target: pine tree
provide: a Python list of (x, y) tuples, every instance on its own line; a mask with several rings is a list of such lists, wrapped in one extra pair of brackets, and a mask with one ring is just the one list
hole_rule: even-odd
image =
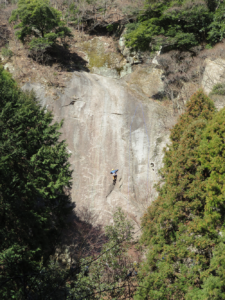
[(0, 67), (0, 242), (0, 250), (1, 278), (5, 284), (0, 288), (5, 288), (1, 295), (0, 299), (12, 299), (11, 290), (18, 293), (17, 298), (26, 284), (29, 274), (37, 270), (40, 263), (44, 266), (48, 262), (49, 256), (53, 254), (63, 229), (67, 226), (67, 217), (73, 209), (69, 192), (71, 185), (71, 172), (65, 141), (59, 141), (60, 134), (59, 130), (63, 123), (52, 123), (53, 115), (38, 105), (34, 95), (21, 92), (9, 74)]
[(183, 299), (190, 289), (198, 286), (202, 283), (201, 278), (201, 272), (209, 265), (210, 257), (215, 240), (215, 235), (207, 231), (207, 222), (204, 222), (205, 195), (204, 181), (209, 175), (199, 161), (198, 150), (202, 137), (202, 133), (208, 122), (212, 119), (215, 109), (212, 101), (201, 90), (194, 94), (188, 103), (186, 112), (181, 116), (176, 126), (172, 129), (170, 138), (171, 143), (165, 152), (164, 163), (164, 167), (161, 172), (163, 178), (162, 182), (158, 185), (159, 196), (149, 208), (143, 219), (143, 224), (144, 228), (143, 233), (142, 240), (148, 249), (147, 260), (143, 265), (139, 275), (140, 281), (140, 285), (135, 299)]

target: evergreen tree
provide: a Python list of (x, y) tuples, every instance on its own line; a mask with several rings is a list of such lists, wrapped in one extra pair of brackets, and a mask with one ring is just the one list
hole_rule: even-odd
[(225, 258), (224, 254), (225, 246), (225, 200), (224, 196), (225, 186), (225, 149), (224, 145), (225, 133), (225, 110), (224, 108), (219, 112), (217, 113), (204, 130), (202, 140), (199, 149), (199, 155), (202, 166), (205, 172), (210, 175), (204, 183), (204, 187), (206, 194), (206, 202), (204, 214), (204, 221), (208, 235), (215, 237), (214, 241), (215, 247), (212, 253), (209, 267), (202, 271), (201, 277), (203, 281), (203, 285), (200, 287), (195, 287), (190, 293), (187, 299), (193, 299), (197, 300), (204, 299), (213, 299), (217, 300), (221, 299), (225, 299), (225, 275), (224, 271), (225, 263)]
[(213, 20), (209, 27), (208, 39), (210, 43), (214, 44), (218, 42), (222, 41), (225, 36), (225, 27), (224, 23), (225, 17), (225, 3), (223, 2), (222, 2), (218, 4), (218, 8), (215, 12), (213, 16)]
[(14, 21), (19, 22), (14, 28), (19, 29), (16, 33), (16, 36), (23, 42), (30, 41), (30, 48), (40, 50), (38, 51), (43, 51), (56, 43), (57, 39), (61, 39), (61, 41), (65, 46), (66, 42), (66, 37), (72, 36), (69, 28), (65, 26), (65, 22), (61, 20), (62, 16), (61, 12), (54, 8), (50, 6), (49, 0), (19, 0), (17, 9), (13, 11), (10, 20), (10, 22)]
[(59, 141), (60, 134), (58, 130), (62, 127), (62, 123), (52, 123), (53, 117), (51, 113), (47, 112), (38, 105), (34, 95), (29, 95), (21, 92), (9, 74), (0, 67), (0, 242), (0, 255), (2, 290), (1, 299), (12, 299), (14, 295), (10, 291), (18, 292), (17, 298), (26, 286), (30, 274), (40, 269), (40, 264), (45, 266), (59, 241), (62, 229), (67, 227), (67, 217), (71, 212), (73, 208), (70, 197), (69, 191), (71, 187), (71, 173), (65, 141)]
[(224, 200), (225, 182), (225, 157), (224, 159), (225, 153), (224, 141), (225, 139), (225, 109), (223, 109), (217, 113), (213, 119), (208, 125), (203, 134), (203, 138), (199, 150), (199, 154), (202, 165), (206, 172), (210, 174), (210, 176), (205, 183), (206, 195), (206, 202), (205, 215), (210, 217), (212, 226), (224, 229), (225, 223), (225, 204)]
[(208, 225), (204, 218), (206, 200), (204, 181), (210, 175), (201, 164), (199, 160), (198, 148), (202, 138), (202, 133), (208, 122), (212, 119), (215, 109), (212, 101), (200, 90), (195, 94), (191, 98), (187, 105), (187, 110), (180, 118), (177, 125), (172, 129), (170, 138), (172, 143), (165, 152), (164, 163), (164, 167), (162, 173), (163, 181), (158, 185), (159, 197), (152, 203), (143, 219), (143, 225), (144, 227), (142, 241), (148, 248), (147, 261), (143, 265), (139, 276), (140, 280), (140, 286), (135, 299), (183, 299), (190, 289), (200, 286), (202, 282), (201, 276), (201, 272), (209, 266), (212, 250), (218, 235), (208, 229)]

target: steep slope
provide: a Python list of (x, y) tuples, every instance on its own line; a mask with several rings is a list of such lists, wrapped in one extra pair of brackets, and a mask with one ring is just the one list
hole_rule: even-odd
[[(169, 107), (164, 106), (158, 101), (149, 100), (146, 96), (129, 89), (127, 85), (118, 80), (84, 72), (74, 72), (63, 92), (56, 88), (51, 96), (45, 86), (34, 83), (27, 83), (23, 86), (24, 90), (34, 90), (39, 98), (42, 105), (53, 111), (56, 120), (64, 119), (62, 138), (67, 140), (68, 150), (71, 154), (71, 162), (73, 169), (73, 184), (72, 197), (76, 204), (78, 210), (87, 207), (97, 216), (97, 221), (104, 224), (110, 221), (115, 207), (121, 206), (133, 219), (138, 220), (153, 199), (155, 193), (153, 187), (158, 178), (158, 170), (161, 166), (163, 148), (168, 140), (169, 128), (175, 120)], [(114, 187), (110, 171), (115, 168), (119, 169), (117, 181)]]

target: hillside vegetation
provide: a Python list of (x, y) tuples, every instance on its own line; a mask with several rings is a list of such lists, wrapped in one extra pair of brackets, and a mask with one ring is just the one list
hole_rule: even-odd
[[(142, 220), (142, 236), (140, 240), (133, 240), (133, 225), (119, 208), (113, 216), (113, 225), (105, 227), (104, 231), (94, 228), (86, 221), (82, 224), (74, 213), (70, 195), (72, 174), (66, 142), (60, 140), (60, 130), (64, 122), (52, 124), (53, 114), (40, 107), (34, 94), (23, 93), (9, 73), (0, 66), (0, 293), (0, 299), (37, 300), (125, 299), (174, 300), (220, 300), (225, 298), (225, 109), (217, 111), (212, 100), (201, 89), (192, 95), (177, 123), (171, 130), (170, 142), (164, 152), (164, 166), (161, 170), (161, 181), (157, 184), (158, 196), (147, 210)], [(144, 7), (136, 1), (127, 1), (124, 9), (120, 0), (85, 0), (75, 1), (19, 0), (10, 12), (12, 25), (10, 34), (4, 23), (4, 35), (0, 31), (1, 46), (7, 43), (12, 32), (20, 41), (20, 53), (26, 53), (26, 60), (18, 59), (23, 66), (27, 63), (27, 71), (16, 78), (31, 77), (31, 68), (42, 77), (46, 76), (51, 85), (63, 84), (59, 70), (65, 73), (75, 70), (74, 65), (83, 64), (79, 69), (85, 71), (86, 61), (71, 51), (75, 31), (78, 36), (85, 31), (91, 34), (111, 35), (118, 38), (126, 25), (126, 43), (129, 48), (154, 51), (161, 49), (168, 53), (160, 56), (158, 62), (164, 70), (167, 93), (173, 101), (186, 81), (199, 81), (202, 70), (197, 74), (193, 66), (198, 64), (195, 49), (198, 45), (209, 48), (224, 39), (225, 1), (218, 0), (147, 0)], [(58, 252), (68, 231), (75, 235), (74, 244), (63, 253), (65, 262), (60, 263)], [(127, 253), (139, 244), (138, 250), (144, 249), (141, 265)], [(216, 95), (225, 96), (225, 85), (221, 83), (214, 86), (210, 96)], [(7, 46), (1, 52), (5, 61), (17, 55)], [(53, 77), (60, 76), (56, 81), (52, 80), (49, 74)], [(221, 46), (221, 58), (225, 50)], [(96, 240), (93, 232), (100, 235)], [(73, 228), (71, 219), (77, 224)], [(206, 57), (203, 52), (202, 62)], [(204, 68), (198, 63), (199, 69)]]
[(165, 152), (164, 161), (164, 167), (161, 171), (162, 182), (158, 184), (159, 196), (148, 209), (143, 219), (143, 232), (142, 241), (148, 248), (147, 260), (143, 264), (140, 274), (140, 285), (136, 299), (224, 299), (224, 253), (225, 246), (224, 242), (225, 208), (224, 194), (225, 178), (224, 160), (225, 154), (224, 142), (225, 134), (225, 108), (216, 113), (213, 103), (202, 91), (198, 91), (187, 104), (186, 110), (172, 130), (170, 138), (171, 144)]
[[(67, 146), (64, 140), (60, 141), (60, 129), (63, 123), (52, 123), (53, 115), (38, 104), (35, 95), (22, 92), (10, 75), (0, 66), (0, 212), (0, 298), (4, 300), (13, 299), (57, 300), (69, 299), (73, 300), (84, 299), (101, 299), (105, 297), (123, 299), (125, 294), (128, 299), (136, 289), (136, 277), (131, 276), (137, 266), (128, 255), (128, 250), (133, 244), (133, 225), (126, 218), (123, 212), (118, 208), (114, 215), (114, 225), (105, 227), (105, 235), (94, 237), (96, 231), (99, 236), (101, 231), (91, 227), (89, 218), (82, 224), (78, 219), (73, 210), (75, 205), (71, 201), (70, 195), (72, 175), (71, 166), (68, 160)], [(66, 233), (70, 230), (75, 239), (69, 241), (70, 254), (65, 246)], [(64, 261), (60, 262), (58, 252), (65, 250)]]
[(137, 48), (143, 50), (149, 49), (156, 50), (161, 46), (167, 50), (176, 49), (186, 50), (203, 43), (209, 47), (222, 40), (225, 35), (224, 21), (225, 5), (224, 1), (218, 0), (146, 0), (145, 11), (137, 18), (137, 22), (127, 25), (128, 30), (127, 39), (127, 45), (130, 47)]

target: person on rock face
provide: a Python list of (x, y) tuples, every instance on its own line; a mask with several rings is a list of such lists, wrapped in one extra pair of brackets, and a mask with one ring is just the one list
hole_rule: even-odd
[(113, 168), (112, 171), (109, 173), (113, 175), (113, 184), (115, 185), (117, 179), (117, 175), (118, 169), (114, 170)]

